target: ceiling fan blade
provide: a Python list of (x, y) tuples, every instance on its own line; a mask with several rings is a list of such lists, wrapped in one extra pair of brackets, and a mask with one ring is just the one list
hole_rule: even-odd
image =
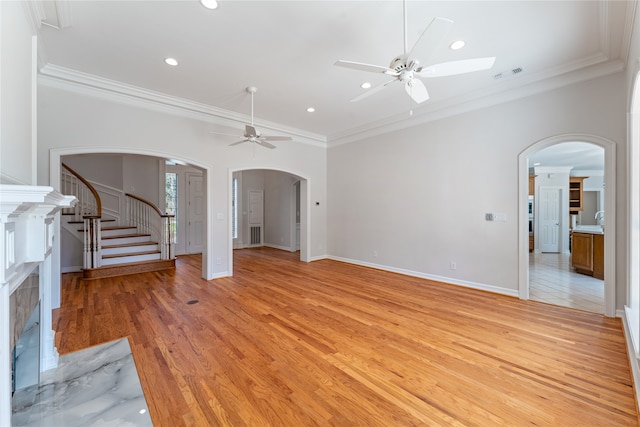
[(364, 92), (351, 100), (350, 102), (357, 102), (374, 94), (381, 91), (383, 89), (388, 85), (399, 80), (393, 79), (385, 83), (374, 87)]
[(362, 63), (349, 61), (337, 60), (334, 65), (363, 71), (388, 74), (393, 75), (398, 74), (393, 70), (385, 66), (381, 66)]
[(434, 51), (441, 46), (441, 42), (448, 33), (454, 21), (445, 18), (435, 17), (430, 23), (412, 48), (407, 57), (408, 63), (412, 60), (417, 59), (424, 61), (429, 58)]
[(483, 58), (476, 58), (446, 62), (425, 67), (418, 73), (419, 76), (427, 78), (449, 76), (473, 72), (488, 69), (492, 67), (495, 61), (496, 57), (485, 57)]
[(259, 138), (260, 140), (265, 141), (291, 141), (292, 139), (291, 137), (283, 136), (271, 136), (261, 135)]
[(238, 145), (242, 143), (250, 141), (248, 139), (244, 139), (244, 140), (237, 141), (233, 143), (229, 144), (229, 146), (233, 146)]
[(260, 145), (266, 148), (273, 149), (277, 147), (261, 139), (258, 139), (254, 142), (256, 142), (256, 144)]
[(423, 82), (416, 78), (412, 78), (406, 82), (405, 86), (405, 90), (414, 101), (418, 104), (428, 100), (430, 98), (426, 88)]
[(258, 136), (257, 132), (254, 126), (250, 125), (245, 125), (245, 137), (249, 138)]

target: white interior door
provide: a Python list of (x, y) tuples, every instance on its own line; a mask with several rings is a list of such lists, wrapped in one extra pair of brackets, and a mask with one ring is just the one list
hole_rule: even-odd
[(540, 187), (538, 218), (538, 222), (540, 242), (540, 252), (546, 252), (559, 253), (561, 244), (560, 233), (560, 211), (561, 189), (553, 187)]
[(188, 200), (187, 215), (188, 219), (187, 230), (187, 246), (186, 251), (191, 254), (196, 253), (202, 253), (205, 238), (204, 227), (205, 213), (204, 215), (205, 199), (204, 184), (202, 174), (195, 174), (187, 173), (188, 187)]

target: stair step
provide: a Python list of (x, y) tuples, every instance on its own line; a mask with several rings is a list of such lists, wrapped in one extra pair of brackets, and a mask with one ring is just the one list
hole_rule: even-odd
[(169, 260), (147, 261), (105, 266), (97, 268), (83, 270), (83, 279), (95, 279), (147, 272), (175, 269), (175, 259), (171, 259)]
[(141, 251), (129, 253), (119, 254), (106, 254), (108, 255), (103, 254), (102, 257), (103, 259), (120, 258), (130, 256), (139, 256), (143, 255), (160, 254), (160, 250), (151, 250), (149, 251)]
[[(120, 235), (123, 233), (128, 234), (132, 231), (136, 231), (138, 227), (132, 226), (101, 226), (101, 232), (102, 236), (115, 236)], [(80, 232), (84, 232), (86, 230), (83, 228), (76, 230)]]
[(130, 247), (135, 246), (156, 245), (157, 245), (157, 242), (148, 241), (144, 241), (142, 242), (137, 242), (126, 244), (120, 244), (102, 245), (101, 248), (103, 250), (107, 249), (122, 248)]
[(117, 236), (102, 236), (101, 242), (101, 246), (118, 245), (133, 243), (146, 242), (150, 242), (150, 234), (142, 234), (137, 233), (133, 234), (129, 234)]
[(135, 253), (144, 252), (159, 252), (159, 247), (158, 242), (146, 241), (144, 242), (136, 242), (128, 244), (118, 245), (106, 245), (101, 247), (101, 253), (103, 258), (109, 256), (126, 255), (130, 255)]
[(103, 256), (101, 262), (102, 266), (106, 266), (111, 265), (135, 262), (142, 262), (147, 261), (160, 260), (161, 256), (160, 251), (150, 251), (148, 252), (143, 252), (128, 254), (119, 254)]
[[(84, 221), (80, 220), (78, 221), (67, 221), (68, 224), (84, 224)], [(103, 223), (106, 222), (114, 222), (117, 220), (113, 219), (103, 219), (99, 220)], [(85, 231), (83, 230), (77, 230), (80, 231)]]

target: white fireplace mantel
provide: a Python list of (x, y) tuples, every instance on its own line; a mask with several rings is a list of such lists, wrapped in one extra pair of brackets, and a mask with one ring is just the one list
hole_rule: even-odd
[[(51, 317), (51, 255), (56, 237), (55, 216), (57, 212), (64, 208), (73, 206), (78, 200), (73, 196), (66, 196), (47, 186), (0, 185), (0, 259), (2, 263), (0, 270), (0, 425), (11, 425), (11, 364), (12, 350), (10, 346), (10, 296), (37, 267), (40, 271), (40, 287), (39, 291), (43, 316), (41, 320), (41, 359), (48, 359), (53, 354), (57, 354), (54, 345)], [(47, 360), (41, 365), (46, 369), (53, 367)]]

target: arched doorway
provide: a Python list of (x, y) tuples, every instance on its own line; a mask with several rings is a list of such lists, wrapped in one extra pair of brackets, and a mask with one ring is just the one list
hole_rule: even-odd
[[(300, 250), (300, 260), (304, 262), (310, 261), (309, 239), (310, 233), (310, 201), (308, 195), (309, 180), (300, 174), (292, 171), (267, 167), (252, 167), (250, 168), (229, 170), (229, 211), (228, 215), (231, 220), (229, 230), (229, 264), (228, 271), (233, 273), (233, 249), (238, 246), (237, 241), (239, 235), (245, 235), (241, 247), (251, 246), (255, 236), (248, 235), (250, 228), (255, 228), (264, 233), (264, 228), (260, 228), (260, 215), (257, 216), (255, 227), (250, 227), (247, 221), (238, 221), (234, 219), (240, 216), (247, 216), (249, 212), (247, 207), (242, 205), (247, 203), (247, 197), (242, 196), (238, 187), (243, 187), (245, 191), (250, 191), (258, 194), (258, 200), (261, 195), (265, 201), (273, 191), (265, 193), (260, 183), (246, 184), (238, 183), (237, 175), (255, 175), (268, 174), (270, 186), (276, 185), (277, 201), (268, 200), (267, 205), (275, 206), (288, 218), (285, 224), (279, 224), (280, 228), (276, 241), (270, 238), (266, 245), (292, 251)], [(234, 212), (235, 208), (239, 212)]]
[[(68, 155), (85, 154), (130, 154), (154, 157), (161, 157), (157, 152), (146, 150), (133, 149), (128, 147), (74, 147), (68, 148), (54, 149), (50, 150), (49, 167), (49, 183), (55, 188), (60, 188), (61, 166), (61, 158)], [(60, 238), (54, 244), (52, 259), (53, 263), (52, 270), (52, 280), (56, 282), (52, 284), (52, 297), (55, 301), (59, 301), (60, 293)], [(207, 237), (202, 256), (202, 277), (207, 280), (214, 279), (213, 260), (214, 253), (213, 248), (213, 241), (211, 237)], [(203, 178), (207, 188), (213, 188), (213, 172), (211, 167), (196, 160), (175, 156), (174, 158), (179, 161), (196, 166), (203, 171)], [(213, 230), (212, 216), (206, 213), (213, 211), (213, 197), (206, 197), (205, 206), (205, 230)], [(58, 222), (56, 233), (60, 233)]]
[[(602, 274), (602, 248), (605, 217), (604, 198), (606, 193), (604, 177), (604, 149), (598, 145), (576, 141), (556, 144), (533, 153), (529, 158), (530, 171), (529, 202), (531, 212), (529, 221), (530, 239), (529, 291), (531, 300), (604, 314), (604, 278)], [(577, 252), (573, 249), (577, 240)], [(561, 203), (552, 203), (557, 198)], [(596, 255), (588, 258), (587, 253)]]
[(519, 223), (519, 295), (521, 299), (529, 299), (529, 228), (528, 205), (529, 183), (529, 166), (528, 159), (534, 153), (542, 149), (565, 142), (581, 141), (601, 146), (605, 151), (605, 180), (607, 187), (604, 206), (607, 213), (607, 237), (605, 241), (605, 265), (611, 267), (605, 269), (604, 314), (610, 317), (615, 317), (615, 234), (616, 230), (615, 217), (615, 196), (616, 192), (615, 171), (615, 142), (597, 136), (582, 134), (568, 134), (548, 138), (534, 143), (520, 154), (518, 158), (519, 164)]

